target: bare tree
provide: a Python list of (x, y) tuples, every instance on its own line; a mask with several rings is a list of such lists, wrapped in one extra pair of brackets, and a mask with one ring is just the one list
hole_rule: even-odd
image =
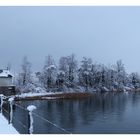
[(21, 73), (19, 74), (19, 78), (21, 85), (26, 86), (28, 84), (32, 82), (31, 71), (31, 64), (28, 60), (27, 56), (24, 56), (21, 67)]

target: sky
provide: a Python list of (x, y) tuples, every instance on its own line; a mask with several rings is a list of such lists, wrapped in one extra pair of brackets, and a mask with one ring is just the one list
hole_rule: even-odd
[(61, 56), (66, 56), (74, 53), (78, 61), (80, 62), (83, 56), (87, 57), (92, 58), (93, 62), (101, 63), (107, 65), (115, 64), (117, 60), (121, 59), (125, 65), (127, 73), (136, 72), (140, 73), (140, 62), (139, 64), (140, 56), (140, 7), (112, 7), (114, 6), (108, 7), (103, 6), (79, 7), (65, 7), (67, 6), (57, 7), (53, 6), (53, 7), (46, 6), (42, 7), (10, 7), (0, 7), (0, 68), (5, 68), (9, 62), (11, 65), (11, 69), (15, 71), (20, 71), (21, 64), (22, 62), (22, 58), (26, 55), (32, 64), (32, 69), (36, 71), (41, 70), (44, 64), (45, 58), (48, 54), (52, 55), (57, 62)]

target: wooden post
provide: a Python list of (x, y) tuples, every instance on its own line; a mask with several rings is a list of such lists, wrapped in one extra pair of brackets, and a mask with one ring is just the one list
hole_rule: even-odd
[(13, 117), (13, 104), (14, 98), (9, 98), (8, 102), (9, 100), (9, 123), (12, 123)]
[(29, 105), (27, 108), (28, 112), (28, 134), (33, 134), (33, 115), (32, 114), (33, 110), (37, 109), (35, 108), (37, 107), (33, 105)]
[(30, 119), (29, 110), (28, 113), (28, 134), (30, 134)]
[(8, 124), (10, 124), (10, 103), (8, 101)]
[(3, 94), (0, 94), (0, 98), (1, 102), (0, 107), (0, 113), (2, 113), (3, 102), (4, 96)]

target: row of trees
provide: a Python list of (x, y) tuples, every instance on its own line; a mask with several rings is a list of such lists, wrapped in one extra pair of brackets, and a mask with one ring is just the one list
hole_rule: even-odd
[(42, 70), (38, 72), (33, 73), (31, 70), (31, 64), (28, 60), (27, 57), (24, 57), (21, 69), (21, 71), (18, 75), (16, 79), (16, 83), (17, 87), (20, 91), (21, 92), (26, 92), (31, 91), (35, 92), (36, 89), (41, 90), (41, 89), (47, 91), (47, 92), (52, 91), (54, 92), (59, 91), (66, 91), (70, 92), (71, 91), (76, 92), (95, 91), (116, 91), (114, 90), (120, 91), (125, 90), (138, 89), (140, 86), (140, 76), (136, 73), (127, 74), (124, 65), (120, 59), (115, 65), (110, 66), (106, 66), (102, 64), (93, 63), (91, 58), (89, 58), (83, 57), (81, 62), (78, 65), (78, 62), (75, 57), (76, 56), (72, 54), (72, 55), (64, 57), (59, 58), (59, 64), (57, 65), (54, 60), (52, 56), (49, 55), (46, 57), (44, 66)]

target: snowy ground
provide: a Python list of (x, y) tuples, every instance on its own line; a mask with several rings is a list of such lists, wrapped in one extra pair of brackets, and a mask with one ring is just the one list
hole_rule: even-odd
[(8, 122), (4, 117), (4, 115), (3, 117), (1, 113), (0, 115), (0, 134), (19, 134), (11, 124), (8, 124)]
[(53, 92), (49, 92), (47, 93), (23, 93), (19, 95), (14, 96), (17, 97), (24, 98), (28, 97), (32, 97), (39, 96), (52, 95), (62, 94), (62, 92), (58, 92), (54, 93)]

